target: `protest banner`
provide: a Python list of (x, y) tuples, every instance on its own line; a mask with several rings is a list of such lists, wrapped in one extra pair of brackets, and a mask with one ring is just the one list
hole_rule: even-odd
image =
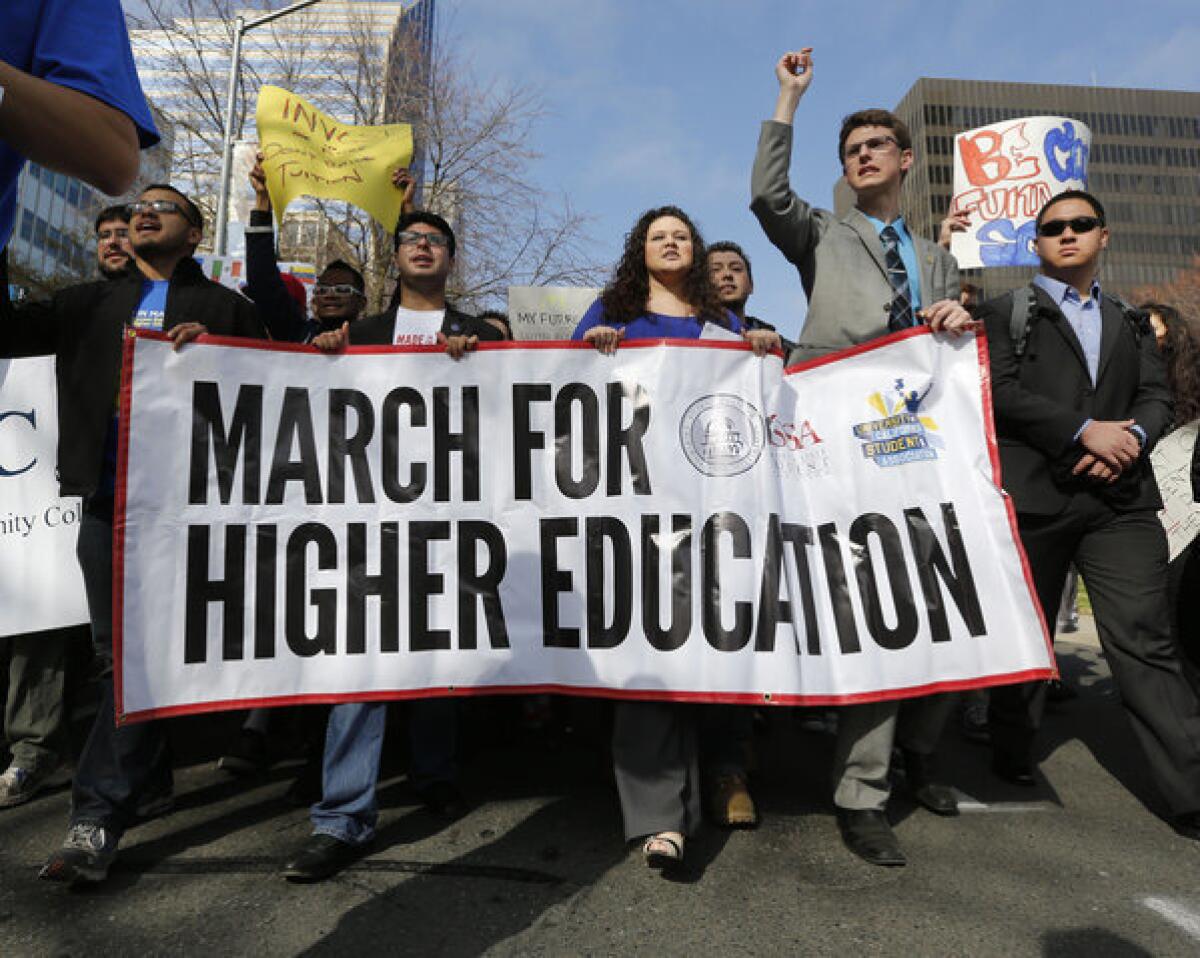
[(609, 358), (582, 344), (489, 345), (455, 363), (434, 347), (360, 347), (331, 357), (302, 346), (219, 339), (174, 352), (160, 335), (138, 335), (127, 342), (116, 527), (118, 710), (128, 719), (248, 706), (520, 690), (679, 700), (810, 704), (869, 701), (1054, 676), (1053, 661), (999, 475), (988, 404), (986, 346), (972, 334), (942, 342), (922, 327), (784, 373), (778, 356), (756, 359), (743, 342), (630, 343)]
[(75, 552), (81, 509), (79, 497), (59, 497), (56, 473), (58, 429), (54, 358), (35, 357), (0, 361), (0, 637), (77, 625), (89, 621), (83, 584)]
[(1068, 189), (1086, 189), (1091, 137), (1089, 128), (1077, 120), (1063, 117), (1036, 116), (1004, 121), (956, 135), (954, 145), (953, 193), (949, 212), (965, 210), (972, 214), (968, 230), (953, 235), (951, 250), (960, 268), (1034, 266), (1039, 263), (1034, 247), (1036, 214), (1049, 198)]
[(514, 338), (519, 341), (569, 340), (584, 313), (599, 296), (602, 289), (594, 287), (564, 287), (560, 286), (518, 287), (508, 287), (508, 315)]
[(1186, 549), (1200, 531), (1200, 504), (1194, 503), (1191, 476), (1191, 463), (1198, 432), (1198, 423), (1193, 422), (1175, 430), (1158, 441), (1150, 457), (1153, 470), (1163, 501), (1163, 507), (1159, 515), (1168, 537), (1169, 559), (1171, 562)]
[(394, 229), (401, 210), (402, 194), (390, 181), (393, 170), (411, 164), (413, 145), (411, 125), (403, 124), (356, 127), (342, 123), (319, 110), (306, 100), (278, 87), (265, 85), (260, 88), (256, 111), (256, 121), (268, 189), (277, 220), (281, 220), (288, 205), (297, 197), (304, 195), (345, 201), (366, 211), (388, 231)]

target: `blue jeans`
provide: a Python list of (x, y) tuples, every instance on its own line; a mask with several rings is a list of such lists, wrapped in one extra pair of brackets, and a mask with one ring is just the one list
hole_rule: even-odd
[[(359, 845), (370, 841), (374, 836), (378, 810), (375, 794), (383, 745), (387, 703), (341, 703), (331, 709), (327, 726), (323, 762), (322, 799), (312, 806), (310, 814), (315, 834), (326, 834), (348, 844)], [(455, 701), (451, 699), (423, 699), (412, 702), (409, 708), (410, 757), (409, 781), (419, 790), (438, 781), (453, 782), (456, 777), (455, 757)]]
[(100, 824), (118, 836), (137, 821), (136, 807), (147, 797), (171, 792), (172, 774), (165, 724), (158, 720), (115, 726), (112, 666), (112, 499), (86, 503), (76, 547), (84, 581), (95, 649), (103, 670), (100, 706), (86, 743), (79, 758), (72, 788), (71, 824), (84, 823)]

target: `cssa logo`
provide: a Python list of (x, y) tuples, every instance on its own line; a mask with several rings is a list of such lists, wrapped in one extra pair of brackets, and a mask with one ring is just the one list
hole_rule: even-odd
[(944, 441), (935, 434), (939, 427), (931, 417), (920, 414), (920, 407), (932, 388), (932, 380), (916, 387), (898, 377), (890, 390), (873, 392), (868, 398), (868, 403), (882, 417), (853, 426), (853, 433), (862, 443), (863, 455), (882, 467), (897, 466), (912, 462), (937, 459), (937, 448), (944, 448)]
[(816, 479), (830, 474), (831, 466), (821, 438), (809, 419), (787, 422), (776, 413), (772, 413), (765, 422), (770, 458), (775, 471), (781, 475), (806, 479)]
[(767, 439), (769, 444), (774, 447), (788, 449), (798, 452), (819, 445), (822, 441), (809, 420), (804, 420), (798, 424), (782, 422), (777, 414), (773, 413), (766, 420)]

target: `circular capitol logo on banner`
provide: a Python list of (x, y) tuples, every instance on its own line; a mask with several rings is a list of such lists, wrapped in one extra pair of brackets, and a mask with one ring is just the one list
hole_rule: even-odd
[(741, 474), (755, 465), (763, 451), (765, 430), (761, 414), (753, 404), (734, 394), (715, 394), (695, 401), (686, 410), (680, 422), (680, 439), (686, 457), (695, 469), (706, 476), (727, 477)]

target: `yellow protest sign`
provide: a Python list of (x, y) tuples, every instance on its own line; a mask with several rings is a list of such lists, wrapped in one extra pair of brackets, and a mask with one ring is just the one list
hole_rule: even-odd
[(339, 122), (304, 99), (281, 88), (267, 85), (260, 88), (256, 112), (257, 127), (268, 189), (277, 219), (282, 217), (284, 210), (296, 198), (303, 195), (346, 201), (366, 211), (389, 231), (394, 228), (401, 210), (402, 194), (391, 182), (392, 171), (411, 162), (413, 146), (411, 125), (353, 126)]

